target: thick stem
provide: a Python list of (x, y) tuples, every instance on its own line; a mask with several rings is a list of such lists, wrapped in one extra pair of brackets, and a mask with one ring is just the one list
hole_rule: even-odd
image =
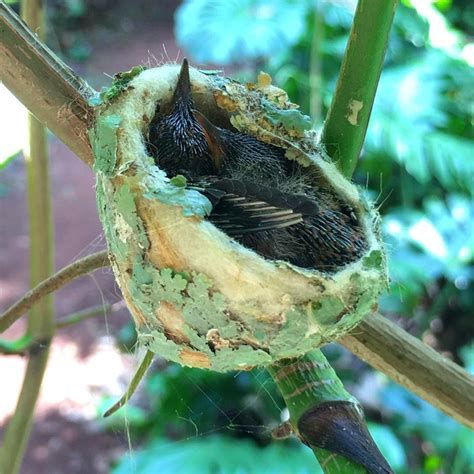
[(45, 296), (53, 292), (75, 279), (85, 274), (109, 265), (108, 252), (105, 250), (90, 255), (76, 261), (60, 270), (49, 278), (43, 281), (38, 285), (27, 293), (18, 301), (11, 306), (0, 318), (0, 333), (7, 329), (26, 312)]
[(351, 177), (354, 170), (363, 145), (380, 75), (395, 10), (398, 0), (359, 0), (337, 84), (336, 91), (322, 131), (321, 141), (329, 155), (347, 177)]
[[(30, 242), (30, 279), (32, 288), (49, 277), (54, 271), (54, 242), (50, 190), (49, 163), (47, 136), (46, 128), (29, 112), (28, 116), (29, 132), (29, 143), (24, 150), (27, 178), (28, 210)], [(28, 322), (28, 330), (32, 335), (41, 337), (45, 336), (50, 337), (54, 331), (53, 296), (49, 295), (40, 302), (36, 307), (31, 309)]]
[[(50, 189), (48, 143), (45, 126), (28, 112), (28, 142), (24, 150), (27, 178), (30, 248), (30, 270), (31, 286), (34, 286), (50, 276), (54, 267), (54, 243)], [(28, 333), (33, 340), (41, 342), (35, 346), (35, 350), (30, 350), (26, 371), (16, 409), (6, 428), (0, 457), (2, 464), (2, 471), (14, 474), (19, 471), (28, 440), (31, 432), (36, 404), (48, 359), (50, 343), (54, 335), (55, 329), (53, 298), (49, 295), (30, 311), (28, 319)], [(44, 35), (43, 0), (23, 0), (21, 4), (22, 16), (31, 29), (36, 32), (41, 39)]]
[(3, 437), (3, 443), (0, 449), (0, 474), (15, 474), (19, 472), (20, 466), (33, 421), (32, 413), (38, 397), (49, 352), (50, 340), (45, 340), (39, 348), (37, 353), (30, 357), (26, 370), (20, 396), (17, 403), (13, 417), (9, 421)]
[[(29, 110), (89, 166), (94, 162), (87, 134), (88, 127), (93, 117), (92, 110), (86, 100), (96, 93), (87, 83), (80, 78), (41, 42), (40, 38), (32, 32), (4, 2), (0, 2), (0, 79), (7, 87)], [(34, 25), (33, 30), (37, 33), (38, 29)]]
[[(290, 413), (290, 420), (301, 436), (313, 449), (326, 473), (392, 472), (367, 431), (364, 419), (356, 408), (356, 404), (347, 393), (333, 370), (321, 360), (325, 358), (320, 351), (314, 351), (297, 360), (286, 361), (279, 370), (270, 370), (284, 397)], [(355, 168), (364, 140), (381, 70), (397, 0), (359, 0), (344, 59), (342, 65), (335, 94), (322, 131), (321, 142), (328, 153), (345, 175), (350, 178)], [(314, 48), (317, 42), (316, 35), (313, 39), (310, 84), (314, 84), (314, 68), (319, 50)], [(307, 368), (314, 361), (313, 370)], [(318, 29), (315, 24), (315, 36)]]
[(299, 358), (282, 360), (270, 366), (269, 371), (283, 396), (290, 414), (290, 421), (296, 434), (312, 448), (325, 473), (388, 473), (392, 472), (368, 432), (362, 412), (357, 400), (348, 393), (321, 351), (314, 350)]

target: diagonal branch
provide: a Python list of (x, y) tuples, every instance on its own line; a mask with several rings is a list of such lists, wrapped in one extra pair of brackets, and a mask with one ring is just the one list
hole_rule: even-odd
[(94, 162), (87, 134), (88, 125), (94, 115), (87, 101), (96, 91), (78, 76), (39, 40), (39, 39), (5, 2), (0, 2), (0, 79), (15, 96), (45, 125), (89, 166)]
[[(55, 322), (55, 329), (58, 330), (64, 329), (92, 318), (99, 316), (111, 315), (116, 312), (125, 307), (124, 299), (113, 304), (104, 304), (84, 309), (70, 314)], [(30, 353), (36, 351), (38, 346), (42, 344), (42, 340), (34, 339), (30, 333), (26, 332), (25, 334), (16, 340), (10, 341), (0, 339), (0, 355), (26, 356)]]
[(0, 333), (4, 332), (8, 328), (26, 312), (40, 300), (45, 296), (55, 291), (76, 278), (93, 271), (99, 268), (109, 266), (108, 252), (105, 250), (87, 256), (74, 262), (60, 270), (49, 278), (43, 281), (27, 293), (18, 301), (9, 308), (0, 318)]
[[(0, 452), (1, 464), (0, 470), (14, 474), (20, 471), (23, 457), (32, 429), (35, 409), (49, 357), (50, 342), (54, 336), (55, 329), (54, 320), (54, 302), (51, 294), (29, 311), (27, 333), (36, 343), (31, 347), (24, 377), (14, 413), (6, 427)], [(54, 233), (51, 204), (49, 162), (47, 132), (45, 125), (30, 113), (28, 113), (28, 139), (24, 149), (25, 165), (27, 177), (27, 187), (30, 246), (30, 277), (31, 285), (36, 285), (51, 275), (54, 267)], [(20, 4), (22, 17), (31, 29), (37, 32), (39, 38), (43, 40), (45, 27), (44, 20), (44, 0), (22, 0)]]
[(444, 357), (426, 344), (411, 335), (379, 314), (375, 314), (364, 319), (349, 335), (342, 337), (337, 341), (357, 356), (392, 379), (466, 426), (474, 429), (474, 378), (458, 365)]

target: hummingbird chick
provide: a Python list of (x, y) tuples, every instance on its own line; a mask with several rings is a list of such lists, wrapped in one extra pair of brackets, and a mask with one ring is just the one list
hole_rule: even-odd
[(313, 268), (330, 273), (359, 258), (367, 246), (362, 230), (353, 210), (328, 191), (315, 188), (302, 167), (295, 162), (286, 159), (284, 149), (261, 141), (252, 136), (216, 126), (194, 108), (191, 92), (188, 61), (184, 60), (169, 110), (155, 115), (149, 129), (149, 150), (158, 166), (170, 176), (182, 174), (188, 178), (190, 188), (200, 191), (210, 200), (213, 209), (207, 219), (232, 238), (266, 258), (284, 260), (303, 268)]
[(151, 122), (149, 130), (148, 151), (155, 159), (156, 164), (170, 175), (181, 174), (192, 180), (191, 172), (201, 175), (212, 174), (214, 168), (211, 162), (207, 143), (204, 131), (192, 112), (193, 105), (188, 60), (184, 59), (169, 109), (160, 114), (159, 110), (155, 110), (155, 115)]

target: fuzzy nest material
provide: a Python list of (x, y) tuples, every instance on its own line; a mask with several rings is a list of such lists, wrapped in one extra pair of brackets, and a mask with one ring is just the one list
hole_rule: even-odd
[(286, 156), (311, 170), (318, 180), (353, 208), (366, 235), (367, 251), (359, 260), (330, 275), (314, 270), (302, 269), (280, 261), (269, 261), (237, 243), (204, 219), (210, 208), (209, 200), (196, 191), (188, 189), (182, 179), (168, 179), (147, 153), (145, 138), (157, 106), (164, 107), (171, 99), (179, 71), (179, 66), (166, 65), (153, 69), (134, 68), (131, 72), (117, 75), (113, 85), (96, 99), (97, 121), (90, 134), (96, 161), (98, 209), (105, 233), (115, 276), (134, 319), (140, 343), (161, 356), (184, 365), (221, 371), (246, 369), (269, 364), (279, 359), (298, 356), (348, 332), (373, 308), (386, 283), (385, 258), (378, 231), (378, 216), (364, 200), (355, 186), (345, 179), (317, 146), (314, 132), (308, 130), (308, 121), (289, 100), (285, 92), (273, 86), (268, 75), (260, 74), (257, 84), (243, 85), (217, 75), (191, 70), (192, 91), (195, 107), (221, 127), (231, 127), (288, 150)]

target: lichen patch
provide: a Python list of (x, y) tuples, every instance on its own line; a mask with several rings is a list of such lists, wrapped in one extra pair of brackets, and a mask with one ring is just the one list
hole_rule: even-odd
[(363, 106), (364, 105), (362, 101), (352, 99), (349, 101), (348, 108), (348, 112), (346, 116), (346, 118), (351, 125), (357, 126), (358, 124), (358, 115), (361, 110), (362, 110)]

